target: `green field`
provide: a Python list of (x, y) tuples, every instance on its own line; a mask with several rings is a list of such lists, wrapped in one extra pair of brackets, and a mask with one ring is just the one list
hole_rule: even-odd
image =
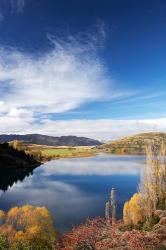
[(96, 149), (95, 149), (91, 147), (42, 147), (40, 150), (43, 157), (46, 158), (57, 158), (74, 157), (86, 157), (94, 155), (97, 153)]
[(40, 145), (33, 144), (21, 141), (14, 141), (9, 143), (19, 150), (22, 150), (31, 155), (36, 159), (42, 162), (53, 159), (63, 158), (82, 157), (86, 157), (96, 155), (98, 152), (97, 148), (96, 148), (92, 146), (86, 146), (70, 147), (62, 146), (56, 147), (52, 146)]

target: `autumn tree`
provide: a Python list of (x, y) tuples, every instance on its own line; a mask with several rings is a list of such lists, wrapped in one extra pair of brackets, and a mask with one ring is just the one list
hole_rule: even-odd
[(9, 250), (9, 246), (8, 241), (6, 236), (2, 235), (0, 235), (0, 250)]
[(147, 222), (148, 221), (152, 218), (154, 214), (157, 209), (162, 209), (162, 210), (166, 209), (166, 145), (162, 143), (160, 146), (156, 145), (149, 145), (147, 148), (147, 162), (145, 171), (141, 179), (140, 188), (140, 192), (142, 196), (142, 205)]
[(29, 149), (26, 150), (26, 154), (27, 153), (32, 156), (33, 156), (34, 159), (38, 161), (41, 161), (42, 159), (42, 154), (41, 150), (40, 150), (36, 148), (36, 149), (31, 150)]
[(22, 148), (22, 142), (18, 140), (14, 140), (12, 143), (13, 148), (17, 150), (21, 150)]
[(0, 211), (0, 226), (4, 224), (5, 218), (5, 214), (1, 209)]
[(142, 211), (141, 200), (142, 198), (140, 193), (135, 193), (129, 201), (124, 204), (123, 213), (123, 219), (125, 224), (132, 224), (136, 225), (142, 222), (143, 222), (143, 215)]
[(28, 245), (30, 246), (35, 244), (39, 248), (34, 249), (54, 249), (55, 244), (55, 240), (56, 234), (53, 225), (52, 219), (48, 211), (45, 207), (35, 207), (28, 205), (21, 207), (15, 207), (9, 210), (5, 217), (4, 217), (2, 212), (2, 218), (5, 218), (3, 223), (0, 227), (0, 235), (6, 237), (10, 245)]
[(147, 148), (147, 154), (146, 167), (141, 178), (140, 188), (139, 193), (135, 194), (128, 203), (127, 201), (124, 206), (123, 217), (125, 223), (130, 223), (137, 224), (139, 220), (143, 220), (148, 224), (150, 224), (152, 220), (157, 209), (166, 210), (166, 145), (162, 142), (161, 145), (149, 145)]

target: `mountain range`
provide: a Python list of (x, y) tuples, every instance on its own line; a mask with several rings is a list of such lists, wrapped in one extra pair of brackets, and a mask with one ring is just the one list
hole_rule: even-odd
[(34, 144), (44, 145), (51, 146), (97, 146), (102, 144), (100, 141), (84, 137), (70, 136), (63, 136), (57, 137), (44, 135), (38, 134), (28, 134), (24, 135), (12, 134), (1, 134), (0, 137), (0, 143), (13, 141), (14, 140), (18, 140), (31, 143)]

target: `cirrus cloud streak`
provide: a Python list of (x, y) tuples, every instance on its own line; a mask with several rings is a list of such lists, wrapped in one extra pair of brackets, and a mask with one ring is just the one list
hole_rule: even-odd
[(52, 41), (53, 48), (48, 52), (40, 56), (33, 56), (23, 52), (10, 48), (0, 48), (0, 91), (1, 97), (0, 108), (0, 112), (4, 112), (8, 113), (12, 109), (26, 109), (31, 110), (34, 114), (39, 113), (59, 113), (74, 109), (85, 103), (96, 100), (101, 100), (109, 97), (108, 94), (108, 88), (111, 92), (112, 79), (107, 77), (103, 63), (98, 56), (93, 43), (89, 43), (83, 45), (73, 39), (68, 43)]

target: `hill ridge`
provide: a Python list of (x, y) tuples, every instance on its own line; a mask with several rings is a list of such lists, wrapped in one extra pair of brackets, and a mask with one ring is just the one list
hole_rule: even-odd
[(7, 142), (15, 140), (20, 140), (25, 142), (29, 142), (35, 144), (53, 146), (97, 146), (102, 144), (100, 141), (85, 137), (73, 136), (74, 135), (64, 136), (57, 137), (59, 136), (53, 136), (38, 134), (24, 134), (26, 135), (18, 134), (1, 134), (0, 137), (0, 143)]
[(143, 132), (145, 133), (141, 133), (123, 137), (119, 139), (106, 143), (98, 147), (101, 149), (105, 151), (106, 152), (118, 154), (145, 154), (146, 152), (146, 145), (149, 145), (147, 144), (152, 143), (161, 144), (161, 142), (166, 142), (166, 133), (164, 132)]

